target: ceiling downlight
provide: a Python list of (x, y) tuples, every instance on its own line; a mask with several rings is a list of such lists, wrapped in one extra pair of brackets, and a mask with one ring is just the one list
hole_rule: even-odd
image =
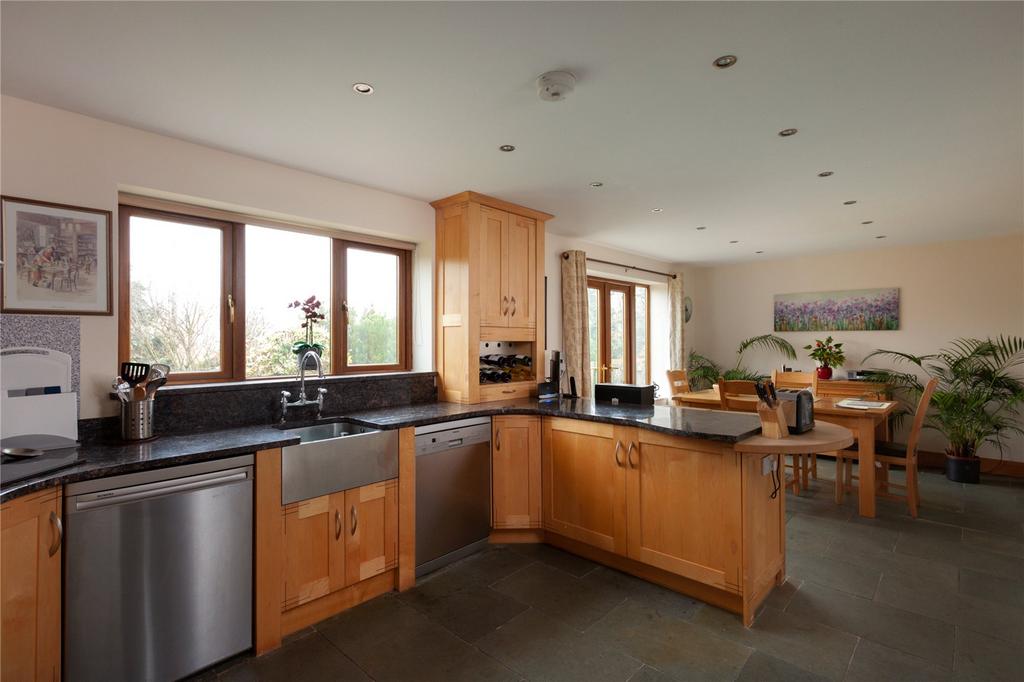
[(353, 83), (352, 90), (358, 94), (365, 95), (373, 94), (375, 88), (370, 84), (361, 82)]
[(738, 58), (734, 55), (724, 55), (714, 60), (713, 65), (720, 69), (725, 69), (737, 64)]
[(504, 144), (499, 146), (499, 150), (503, 152), (511, 152), (515, 151), (516, 147), (510, 144)]
[(799, 131), (795, 128), (788, 128), (781, 130), (777, 134), (781, 137), (790, 137), (796, 135)]
[(829, 177), (833, 175), (834, 175), (834, 171), (823, 171), (816, 174), (819, 175), (817, 176), (822, 178)]

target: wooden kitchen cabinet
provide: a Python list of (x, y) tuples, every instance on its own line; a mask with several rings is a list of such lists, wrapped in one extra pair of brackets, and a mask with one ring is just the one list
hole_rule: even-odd
[(492, 420), (492, 527), (500, 529), (525, 529), (541, 527), (541, 418), (533, 416), (496, 416)]
[(507, 384), (479, 384), (479, 362), (482, 342), (509, 342), (526, 346), (515, 352), (531, 355), (538, 372), (543, 367), (544, 325), (544, 228), (551, 215), (473, 192), (464, 192), (431, 203), (436, 210), (435, 275), (436, 344), (435, 349), (439, 382), (438, 397), (449, 402), (474, 403), (527, 396), (536, 391), (536, 378)]
[(398, 482), (396, 478), (385, 482), (377, 483), (346, 491), (344, 495), (345, 575), (345, 585), (351, 585), (393, 569), (397, 564), (397, 527), (398, 511), (397, 500)]
[(629, 435), (627, 447), (626, 505), (628, 558), (723, 589), (738, 590), (740, 585), (741, 560), (740, 544), (734, 541), (742, 531), (740, 512), (742, 456), (734, 452), (731, 446), (714, 442), (680, 438), (634, 427)]
[(544, 418), (543, 425), (542, 469), (543, 473), (543, 528), (609, 552), (625, 555), (627, 548), (626, 485), (626, 449), (622, 443), (629, 430), (607, 424), (558, 418)]
[(0, 630), (0, 680), (61, 680), (61, 547), (63, 538), (61, 496), (61, 487), (54, 487), (12, 500), (0, 507), (0, 524), (3, 530), (0, 545), (0, 591), (2, 595), (2, 626)]
[(286, 505), (282, 508), (284, 540), (284, 583), (282, 611), (297, 607), (394, 568), (397, 554), (397, 478)]

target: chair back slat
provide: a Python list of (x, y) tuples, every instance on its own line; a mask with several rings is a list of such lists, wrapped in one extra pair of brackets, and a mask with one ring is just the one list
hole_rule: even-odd
[(670, 398), (675, 396), (690, 392), (690, 386), (688, 380), (687, 370), (683, 369), (673, 369), (667, 371), (668, 386)]
[(914, 420), (908, 437), (906, 454), (908, 461), (912, 459), (916, 460), (918, 443), (931, 398), (937, 386), (939, 380), (936, 378), (931, 378), (925, 386), (918, 403), (914, 417)]
[(792, 371), (785, 372), (777, 370), (772, 370), (772, 381), (777, 388), (792, 389), (800, 389), (809, 388), (816, 396), (818, 388), (818, 377), (816, 372)]
[(756, 412), (757, 402), (747, 399), (736, 399), (742, 396), (756, 396), (755, 382), (746, 380), (727, 380), (720, 376), (718, 383), (721, 409), (728, 411), (737, 411)]

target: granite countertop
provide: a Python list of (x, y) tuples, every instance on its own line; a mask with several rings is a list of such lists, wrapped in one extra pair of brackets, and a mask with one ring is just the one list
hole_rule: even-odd
[[(323, 423), (346, 418), (363, 425), (384, 429), (411, 427), (469, 418), (502, 415), (533, 415), (561, 417), (644, 428), (672, 435), (734, 443), (760, 433), (760, 421), (754, 414), (665, 406), (612, 405), (608, 403), (597, 403), (589, 399), (565, 400), (543, 403), (528, 399), (471, 405), (437, 402), (353, 412), (324, 418)], [(273, 426), (266, 425), (208, 431), (179, 435), (166, 435), (144, 443), (90, 442), (80, 446), (81, 462), (73, 466), (7, 484), (0, 488), (0, 503), (49, 486), (250, 453), (262, 449), (298, 444), (299, 439)]]

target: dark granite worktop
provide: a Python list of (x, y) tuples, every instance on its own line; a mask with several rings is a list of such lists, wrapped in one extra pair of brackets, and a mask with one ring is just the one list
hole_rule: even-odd
[[(332, 421), (344, 417), (357, 423), (383, 429), (410, 427), (476, 417), (503, 415), (530, 415), (553, 416), (644, 428), (672, 435), (734, 443), (760, 433), (760, 421), (754, 414), (663, 406), (612, 405), (587, 399), (567, 400), (545, 403), (527, 399), (474, 405), (434, 402), (351, 412), (321, 420)], [(250, 453), (262, 449), (297, 444), (298, 439), (273, 426), (262, 425), (227, 429), (202, 431), (180, 435), (165, 435), (148, 442), (132, 444), (100, 440), (82, 445), (79, 450), (83, 461), (74, 466), (4, 485), (0, 491), (0, 503), (49, 486)]]
[(664, 406), (613, 405), (588, 399), (566, 400), (541, 403), (531, 399), (518, 400), (469, 405), (439, 402), (353, 412), (346, 415), (348, 419), (364, 425), (385, 429), (411, 427), (475, 417), (502, 415), (533, 415), (561, 417), (644, 428), (672, 435), (734, 443), (759, 434), (761, 429), (759, 419), (756, 414)]

